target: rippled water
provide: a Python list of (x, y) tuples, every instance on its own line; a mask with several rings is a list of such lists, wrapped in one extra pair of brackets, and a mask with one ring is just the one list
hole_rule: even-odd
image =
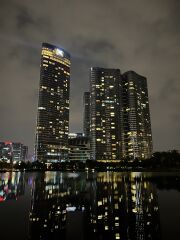
[(107, 239), (141, 239), (180, 239), (180, 230), (179, 226), (180, 218), (180, 174), (176, 173), (141, 173), (91, 172), (82, 173), (60, 172), (36, 172), (30, 173), (10, 172), (0, 173), (0, 239)]

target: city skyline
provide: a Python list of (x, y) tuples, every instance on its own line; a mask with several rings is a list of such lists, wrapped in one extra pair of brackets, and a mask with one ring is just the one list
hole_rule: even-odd
[[(73, 2), (67, 3), (56, 1), (52, 4), (45, 1), (42, 12), (42, 0), (35, 4), (15, 0), (13, 1), (2, 1), (1, 8), (2, 14), (0, 41), (3, 47), (1, 53), (1, 102), (0, 106), (1, 112), (1, 141), (9, 140), (24, 143), (30, 147), (30, 152), (33, 152), (35, 132), (37, 101), (38, 102), (39, 71), (41, 43), (48, 42), (63, 47), (72, 54), (72, 69), (70, 105), (70, 131), (81, 132), (83, 125), (83, 103), (82, 99), (83, 93), (89, 89), (88, 83), (89, 79), (88, 70), (92, 66), (119, 68), (124, 72), (127, 68), (147, 77), (150, 100), (152, 130), (154, 150), (168, 150), (174, 148), (179, 150), (179, 130), (179, 95), (178, 68), (180, 57), (179, 40), (180, 34), (179, 29), (179, 1), (162, 1), (147, 3), (138, 0), (139, 5), (128, 1), (124, 3), (114, 2), (114, 4), (108, 2), (98, 3), (94, 1), (89, 2), (79, 1), (79, 5)], [(9, 12), (8, 19), (3, 15)], [(62, 14), (58, 12), (63, 8)]]

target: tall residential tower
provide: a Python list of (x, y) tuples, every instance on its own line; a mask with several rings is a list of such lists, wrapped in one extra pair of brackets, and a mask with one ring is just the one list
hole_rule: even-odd
[(121, 158), (122, 150), (122, 144), (121, 140), (122, 130), (122, 114), (121, 109), (122, 109), (120, 96), (121, 96), (122, 89), (121, 82), (122, 84), (120, 69), (110, 69), (93, 67), (90, 71), (90, 127), (90, 135), (91, 143), (92, 159), (104, 161), (112, 160), (116, 160)]
[(122, 95), (123, 103), (123, 124), (124, 132), (123, 130), (124, 148), (124, 153), (125, 157), (136, 158), (142, 158), (142, 159), (151, 157), (152, 151), (152, 140), (151, 127), (149, 106), (148, 93), (147, 83), (147, 79), (133, 71), (128, 71), (122, 75), (123, 82), (122, 87), (123, 85), (123, 97)]
[(42, 43), (41, 62), (40, 76), (39, 97), (38, 106), (37, 125), (36, 132), (35, 155), (35, 159), (41, 161), (48, 163), (49, 162), (55, 162), (60, 161), (66, 159), (67, 155), (68, 142), (69, 122), (69, 99), (70, 77), (70, 55), (64, 50), (56, 46), (46, 43)]
[(83, 120), (83, 131), (86, 137), (89, 137), (90, 135), (90, 92), (86, 92), (84, 93), (83, 104), (84, 109)]
[(128, 158), (133, 159), (137, 158), (144, 159), (151, 157), (152, 153), (152, 142), (151, 127), (148, 96), (147, 81), (145, 77), (139, 75), (133, 71), (129, 71), (121, 75), (120, 70), (118, 69), (109, 69), (93, 67), (90, 71), (90, 130), (91, 148), (92, 154), (91, 158), (97, 160), (105, 161), (110, 160), (120, 160), (124, 158)]

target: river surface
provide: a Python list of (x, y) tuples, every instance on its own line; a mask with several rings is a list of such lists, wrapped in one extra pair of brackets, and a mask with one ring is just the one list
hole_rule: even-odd
[(180, 240), (180, 173), (141, 173), (136, 172), (128, 173), (106, 172), (55, 172), (49, 171), (47, 172), (12, 172), (0, 173), (0, 239), (4, 240), (15, 239), (39, 239), (43, 240), (48, 239), (72, 239), (76, 240), (87, 239), (102, 239), (143, 240), (145, 239)]

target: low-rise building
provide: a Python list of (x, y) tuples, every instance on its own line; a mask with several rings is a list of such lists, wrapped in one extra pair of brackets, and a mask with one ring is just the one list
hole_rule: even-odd
[(74, 136), (73, 138), (71, 133), (68, 141), (69, 147), (68, 159), (71, 161), (85, 161), (89, 159), (90, 159), (90, 142), (88, 137), (84, 137), (83, 134), (74, 134)]

